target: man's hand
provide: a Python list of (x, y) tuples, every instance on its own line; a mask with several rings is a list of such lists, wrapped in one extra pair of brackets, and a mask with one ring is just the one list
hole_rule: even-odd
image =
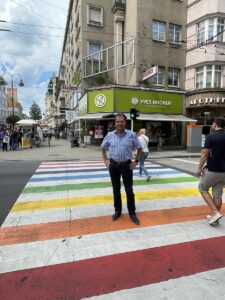
[(105, 166), (108, 168), (109, 168), (109, 165), (110, 163), (108, 159), (104, 159)]
[(201, 168), (198, 168), (196, 172), (196, 174), (199, 178), (201, 176), (202, 170)]
[(134, 170), (136, 168), (137, 164), (137, 162), (136, 161), (132, 161), (130, 165), (129, 166), (131, 170)]

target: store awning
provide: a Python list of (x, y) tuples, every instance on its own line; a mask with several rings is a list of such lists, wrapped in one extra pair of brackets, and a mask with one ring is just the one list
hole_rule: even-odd
[(176, 115), (158, 114), (139, 114), (141, 115), (137, 118), (140, 120), (158, 121), (168, 121), (185, 122), (197, 122), (197, 120), (189, 118), (183, 115)]
[[(137, 120), (156, 121), (166, 121), (185, 122), (197, 122), (197, 120), (189, 118), (183, 115), (177, 115), (157, 114), (140, 114), (137, 119)], [(114, 114), (116, 115), (117, 113), (95, 113), (91, 114), (86, 114), (77, 118), (77, 119), (88, 120), (92, 120), (97, 119), (95, 120), (103, 119), (107, 120), (108, 119), (112, 119), (114, 118)], [(129, 120), (130, 118), (130, 117), (129, 113), (125, 113), (125, 114)]]
[(99, 119), (97, 120), (102, 119), (109, 119), (107, 118), (111, 119), (114, 118), (113, 114), (108, 112), (109, 113), (98, 113), (86, 114), (82, 116), (77, 117), (77, 119), (84, 120), (90, 120)]

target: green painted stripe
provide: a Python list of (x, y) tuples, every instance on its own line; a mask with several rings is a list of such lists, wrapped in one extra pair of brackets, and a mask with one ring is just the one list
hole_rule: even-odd
[[(51, 192), (61, 191), (72, 190), (91, 189), (98, 188), (102, 188), (111, 187), (111, 182), (92, 182), (94, 183), (73, 184), (62, 185), (50, 186), (46, 186), (30, 187), (24, 188), (22, 194), (32, 193)], [(136, 186), (158, 184), (176, 183), (187, 182), (194, 182), (199, 180), (199, 178), (193, 177), (180, 177), (176, 178), (169, 178), (155, 179), (151, 179), (148, 183), (144, 180), (134, 180), (134, 185)]]

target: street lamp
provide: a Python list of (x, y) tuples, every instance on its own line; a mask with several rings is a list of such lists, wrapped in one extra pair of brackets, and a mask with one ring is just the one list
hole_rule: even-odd
[[(17, 76), (18, 78), (19, 76), (20, 80), (18, 86), (23, 87), (24, 85), (21, 75), (18, 73), (11, 74), (7, 72), (5, 72), (5, 74), (4, 72), (2, 76), (1, 74), (1, 76), (3, 80), (4, 81), (4, 75), (8, 75), (10, 77), (11, 83), (11, 96), (12, 108), (13, 124), (13, 130), (14, 128), (14, 105), (13, 90), (13, 77)], [(7, 84), (7, 82), (5, 82), (3, 83)]]

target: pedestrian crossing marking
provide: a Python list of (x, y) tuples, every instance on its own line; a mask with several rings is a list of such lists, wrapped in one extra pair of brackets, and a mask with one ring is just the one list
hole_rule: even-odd
[[(149, 183), (143, 178), (134, 178), (134, 186), (136, 201), (137, 213), (142, 225), (138, 226), (132, 223), (125, 207), (126, 197), (122, 192), (124, 212), (119, 220), (112, 222), (111, 215), (113, 211), (113, 196), (110, 190), (112, 188), (108, 171), (102, 162), (94, 161), (90, 162), (58, 162), (42, 163), (27, 184), (11, 211), (0, 230), (0, 284), (1, 296), (5, 299), (50, 299), (74, 297), (78, 299), (86, 297), (113, 299), (115, 295), (129, 295), (129, 290), (134, 292), (129, 299), (137, 299), (140, 293), (157, 282), (159, 295), (166, 280), (173, 281), (176, 288), (179, 280), (185, 276), (192, 276), (199, 272), (212, 272), (211, 276), (217, 272), (219, 268), (225, 268), (224, 238), (225, 234), (224, 220), (219, 221), (221, 225), (216, 228), (207, 225), (206, 215), (210, 212), (202, 200), (197, 187), (198, 178), (170, 168), (165, 168), (159, 165), (147, 163), (152, 178)], [(138, 268), (135, 272), (135, 276), (131, 278), (127, 272), (130, 258)], [(149, 262), (148, 270), (155, 279), (146, 281), (145, 270)], [(102, 265), (108, 267), (109, 280), (103, 269)], [(99, 282), (103, 280), (105, 285), (96, 284), (95, 279)], [(214, 290), (215, 296), (220, 295), (218, 290)], [(121, 268), (126, 271), (121, 278)], [(79, 285), (85, 287), (81, 289), (75, 288)], [(165, 278), (161, 276), (167, 269)], [(21, 278), (29, 278), (21, 283)], [(109, 287), (108, 283), (112, 284), (114, 288)], [(205, 252), (205, 248), (213, 250)], [(224, 206), (221, 211), (225, 213)], [(182, 257), (182, 262), (177, 258)], [(182, 297), (182, 291), (178, 299)]]

